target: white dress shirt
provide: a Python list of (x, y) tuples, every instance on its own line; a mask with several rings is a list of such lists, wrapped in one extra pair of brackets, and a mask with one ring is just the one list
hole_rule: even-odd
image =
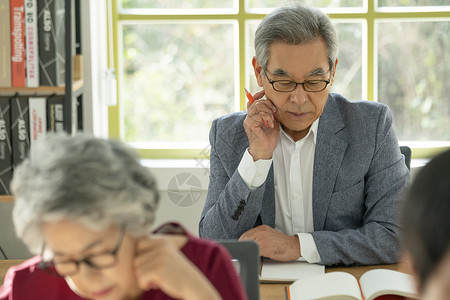
[(297, 234), (299, 238), (301, 252), (302, 256), (299, 260), (305, 260), (310, 263), (315, 263), (320, 262), (320, 256), (313, 238), (309, 232), (313, 232), (312, 189), (314, 158), (315, 148), (319, 118), (312, 124), (307, 136), (296, 142), (280, 127), (279, 141), (274, 151), (272, 159), (254, 161), (247, 148), (238, 167), (238, 171), (244, 181), (251, 190), (255, 189), (261, 186), (265, 182), (272, 163), (274, 167), (275, 215), (275, 229), (287, 235), (292, 235)]

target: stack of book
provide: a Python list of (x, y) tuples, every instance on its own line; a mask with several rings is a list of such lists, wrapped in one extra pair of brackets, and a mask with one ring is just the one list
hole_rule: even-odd
[(65, 6), (64, 0), (0, 0), (0, 87), (26, 87), (49, 86), (59, 86), (65, 84)]
[(12, 97), (0, 97), (0, 195), (10, 195), (10, 181), (11, 183), (14, 168), (20, 164), (28, 155), (30, 151), (33, 151), (33, 145), (48, 132), (61, 132), (64, 130), (63, 126), (64, 116), (63, 112), (64, 106), (64, 97), (60, 96), (47, 97), (26, 97), (17, 95)]

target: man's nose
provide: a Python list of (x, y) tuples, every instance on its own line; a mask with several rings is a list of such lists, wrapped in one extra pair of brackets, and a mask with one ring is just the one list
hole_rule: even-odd
[(290, 92), (289, 101), (297, 103), (301, 105), (302, 104), (306, 103), (308, 99), (308, 92), (305, 91), (303, 86), (302, 84), (298, 84), (295, 89), (294, 91)]

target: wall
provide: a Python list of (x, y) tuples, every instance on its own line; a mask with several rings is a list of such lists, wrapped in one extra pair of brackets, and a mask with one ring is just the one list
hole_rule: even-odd
[(0, 250), (0, 259), (21, 259), (30, 257), (31, 255), (23, 243), (16, 237), (12, 220), (12, 213), (13, 203), (9, 202), (0, 202), (0, 246), (6, 255), (6, 258)]
[(209, 161), (199, 160), (143, 160), (144, 165), (150, 167), (156, 179), (161, 198), (155, 221), (155, 227), (167, 222), (174, 221), (178, 222), (184, 226), (194, 235), (198, 235), (198, 225), (203, 207), (206, 197), (209, 180), (209, 168), (201, 166), (208, 166)]
[[(160, 204), (156, 214), (154, 229), (155, 228), (167, 222), (176, 222), (182, 225), (194, 235), (198, 237), (198, 225), (203, 207), (206, 197), (206, 191), (200, 192), (198, 200), (190, 206), (186, 207), (181, 207), (175, 204), (173, 200), (169, 196), (167, 191), (163, 191), (165, 192), (161, 192)], [(188, 198), (190, 198), (190, 192), (183, 192), (182, 194)]]

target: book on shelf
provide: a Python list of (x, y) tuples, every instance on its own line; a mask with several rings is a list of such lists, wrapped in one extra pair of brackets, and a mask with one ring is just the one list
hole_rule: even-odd
[(4, 97), (0, 99), (0, 195), (10, 195), (10, 183), (12, 179), (12, 151), (11, 142), (10, 119), (10, 109), (11, 107), (9, 98)]
[(38, 24), (39, 50), (39, 67), (40, 85), (45, 86), (59, 86), (65, 84), (65, 4), (63, 0), (43, 0), (38, 2)]
[(49, 97), (47, 100), (47, 131), (52, 132), (64, 132), (64, 97)]
[(10, 0), (0, 0), (0, 87), (10, 87), (12, 83), (11, 82), (11, 47), (10, 12)]
[(29, 125), (29, 102), (27, 97), (16, 96), (11, 97), (11, 129), (12, 153), (13, 153), (12, 158), (13, 169), (17, 166), (27, 157), (29, 150), (30, 146)]
[(26, 81), (27, 87), (39, 87), (39, 67), (38, 44), (37, 21), (37, 0), (25, 0), (25, 25), (26, 57)]
[(42, 139), (45, 135), (47, 130), (47, 99), (44, 97), (29, 97), (29, 112), (30, 134), (30, 151), (33, 152), (35, 143)]
[(330, 299), (352, 300), (397, 299), (417, 299), (418, 296), (415, 290), (413, 278), (407, 274), (392, 270), (384, 269), (376, 269), (365, 272), (362, 276), (359, 281), (351, 274), (344, 272), (332, 272), (296, 281), (291, 285), (286, 287), (286, 296), (288, 300), (298, 300), (315, 299), (319, 300)]
[(13, 87), (26, 87), (26, 74), (25, 51), (25, 37), (24, 14), (24, 0), (10, 0), (10, 13), (11, 49), (11, 78)]

